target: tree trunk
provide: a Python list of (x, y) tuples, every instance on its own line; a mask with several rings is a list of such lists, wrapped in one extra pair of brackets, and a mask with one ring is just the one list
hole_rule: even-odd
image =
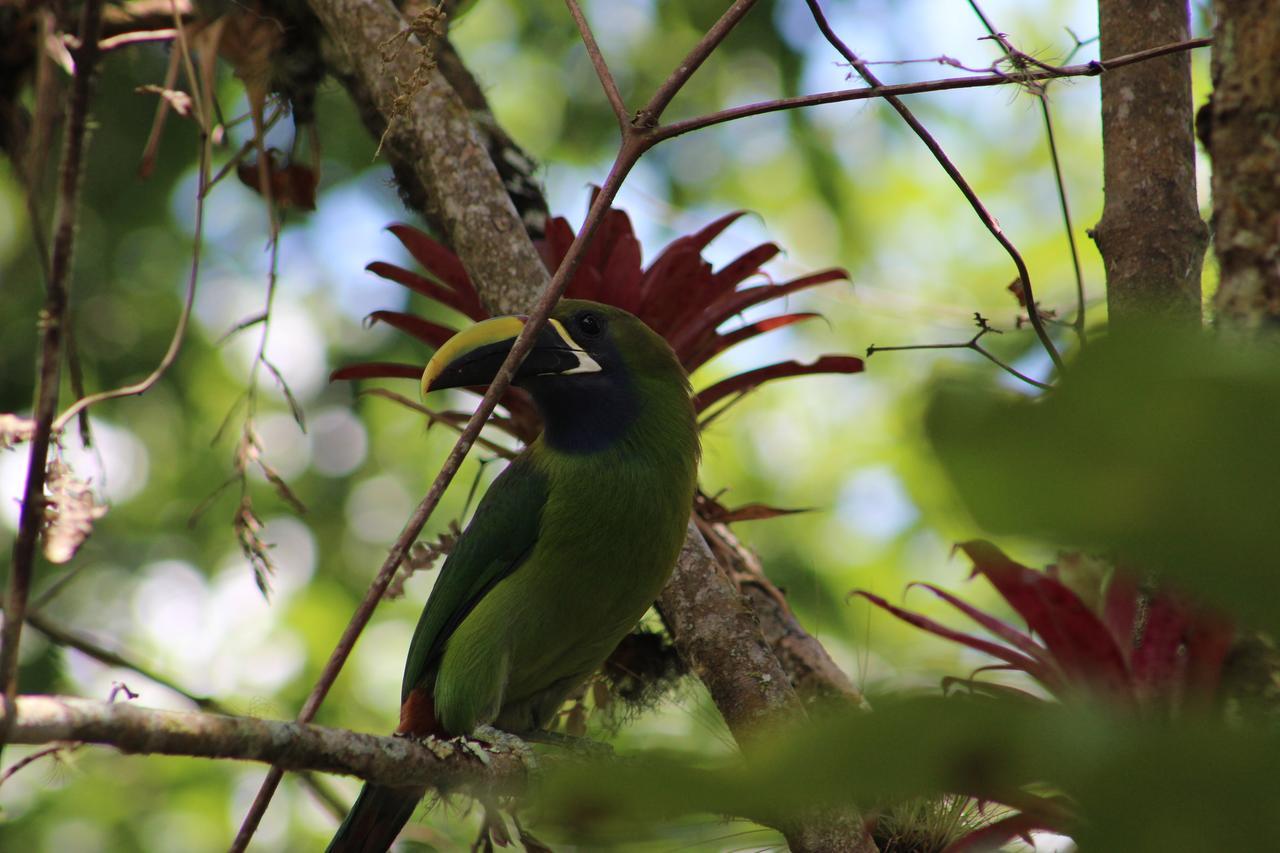
[[(1106, 266), (1109, 321), (1114, 330), (1130, 324), (1158, 319), (1193, 328), (1201, 323), (1201, 268), (1208, 237), (1197, 204), (1189, 53), (1183, 52), (1103, 73), (1101, 77), (1105, 203), (1103, 215), (1093, 234)], [(1099, 0), (1101, 60), (1190, 37), (1187, 0)]]
[(1214, 93), (1201, 132), (1212, 157), (1215, 245), (1220, 271), (1220, 285), (1214, 301), (1218, 320), (1222, 325), (1244, 331), (1280, 326), (1280, 0), (1220, 0), (1213, 5), (1217, 16), (1213, 54)]

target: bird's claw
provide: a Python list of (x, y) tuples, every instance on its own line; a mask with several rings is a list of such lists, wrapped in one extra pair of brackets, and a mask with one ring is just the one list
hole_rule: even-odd
[(479, 726), (472, 732), (468, 746), (487, 766), (490, 761), (488, 753), (474, 742), (486, 744), (494, 751), (506, 750), (519, 757), (527, 771), (534, 772), (538, 770), (538, 760), (536, 754), (525, 740), (517, 736), (488, 725)]

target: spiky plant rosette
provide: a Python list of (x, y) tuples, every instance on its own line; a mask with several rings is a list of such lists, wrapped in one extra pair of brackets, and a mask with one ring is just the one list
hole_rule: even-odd
[[(708, 245), (746, 212), (732, 212), (668, 244), (646, 268), (642, 262), (641, 247), (625, 211), (609, 209), (566, 288), (565, 297), (600, 301), (632, 312), (668, 341), (689, 374), (735, 345), (768, 332), (821, 317), (813, 312), (783, 313), (721, 332), (721, 328), (749, 309), (819, 285), (848, 279), (846, 271), (834, 267), (782, 282), (774, 282), (761, 268), (781, 252), (774, 242), (758, 245), (717, 270), (701, 255)], [(478, 322), (489, 316), (459, 257), (425, 232), (399, 223), (389, 228), (423, 269), (420, 273), (381, 260), (369, 264), (366, 269)], [(735, 374), (696, 391), (695, 406), (701, 416), (719, 404), (729, 405), (768, 381), (810, 374), (851, 374), (863, 371), (863, 359), (848, 355), (823, 355), (809, 364), (790, 359)], [(381, 310), (369, 314), (369, 322), (387, 324), (435, 349), (458, 330), (408, 312)], [(495, 418), (493, 424), (526, 443), (536, 436), (541, 426), (529, 398), (519, 389), (509, 389), (500, 402), (507, 415)], [(422, 364), (367, 362), (342, 367), (331, 373), (331, 380), (421, 377)], [(549, 272), (554, 272), (567, 253), (575, 233), (566, 218), (550, 218), (545, 238), (534, 242)], [(455, 423), (466, 416), (447, 412), (442, 416)]]
[[(1090, 695), (1141, 713), (1166, 715), (1190, 708), (1204, 709), (1214, 704), (1234, 629), (1222, 616), (1194, 606), (1169, 589), (1146, 590), (1126, 571), (1114, 569), (1092, 602), (1066, 582), (1058, 566), (1041, 572), (1013, 561), (990, 542), (975, 540), (958, 546), (973, 563), (973, 575), (985, 577), (1028, 626), (1024, 631), (932, 584), (916, 584), (951, 605), (996, 638), (990, 639), (960, 631), (916, 612), (896, 606), (866, 591), (856, 593), (898, 618), (934, 634), (996, 658), (1001, 663), (982, 669), (1020, 671), (1030, 676), (1055, 698), (1068, 701)], [(1016, 688), (968, 679), (949, 678), (947, 684), (961, 684), (983, 692), (1039, 698)]]
[[(1126, 712), (1160, 717), (1190, 710), (1208, 710), (1220, 705), (1223, 669), (1234, 634), (1233, 626), (1220, 615), (1195, 606), (1169, 589), (1145, 589), (1131, 573), (1118, 568), (1071, 573), (1069, 563), (1083, 560), (1079, 555), (1065, 555), (1060, 564), (1041, 572), (1014, 561), (989, 542), (977, 540), (958, 545), (974, 565), (972, 575), (984, 577), (1026, 624), (1025, 631), (933, 584), (917, 583), (983, 628), (991, 638), (962, 631), (862, 590), (855, 593), (910, 625), (995, 658), (999, 662), (979, 670), (1021, 671), (1036, 681), (1054, 698), (1066, 702), (1092, 698), (1118, 706)], [(1031, 830), (1067, 831), (1075, 819), (1066, 798), (1024, 792), (1017, 797), (1002, 794), (998, 800), (1015, 811), (955, 841), (947, 852), (989, 849), (1020, 836), (1029, 841)], [(1018, 688), (972, 677), (944, 679), (944, 688), (959, 685), (979, 695), (1005, 700), (1043, 701), (1040, 696)]]

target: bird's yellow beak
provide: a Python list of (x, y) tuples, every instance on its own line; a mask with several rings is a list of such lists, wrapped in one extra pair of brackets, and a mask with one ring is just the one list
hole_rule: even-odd
[[(424, 396), (431, 391), (436, 389), (433, 385), (448, 367), (456, 367), (469, 356), (473, 357), (481, 351), (505, 344), (504, 355), (524, 327), (525, 319), (518, 316), (502, 316), (481, 321), (455, 334), (438, 349), (426, 366), (421, 381), (421, 392)], [(457, 387), (452, 384), (446, 387)]]
[[(526, 317), (512, 315), (493, 318), (479, 322), (457, 333), (438, 349), (425, 368), (421, 382), (421, 392), (424, 396), (431, 391), (470, 385), (485, 385), (492, 381), (526, 323)], [(562, 323), (552, 317), (540, 332), (534, 347), (518, 372), (517, 378), (538, 375), (598, 372), (602, 368), (570, 335)]]

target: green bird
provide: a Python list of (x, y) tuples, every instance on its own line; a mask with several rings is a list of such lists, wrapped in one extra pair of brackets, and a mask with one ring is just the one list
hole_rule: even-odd
[[(441, 569), (411, 641), (403, 680), (399, 733), (416, 737), (468, 735), (484, 724), (517, 734), (543, 730), (574, 688), (590, 676), (645, 613), (669, 578), (684, 539), (695, 489), (699, 446), (696, 419), (686, 374), (667, 342), (626, 310), (587, 301), (562, 299), (517, 372), (513, 383), (531, 393), (545, 429), (493, 483)], [(514, 316), (488, 319), (458, 333), (436, 352), (423, 373), (422, 392), (491, 383), (526, 321)], [(328, 848), (331, 853), (381, 853), (389, 848), (426, 790), (367, 784)]]

